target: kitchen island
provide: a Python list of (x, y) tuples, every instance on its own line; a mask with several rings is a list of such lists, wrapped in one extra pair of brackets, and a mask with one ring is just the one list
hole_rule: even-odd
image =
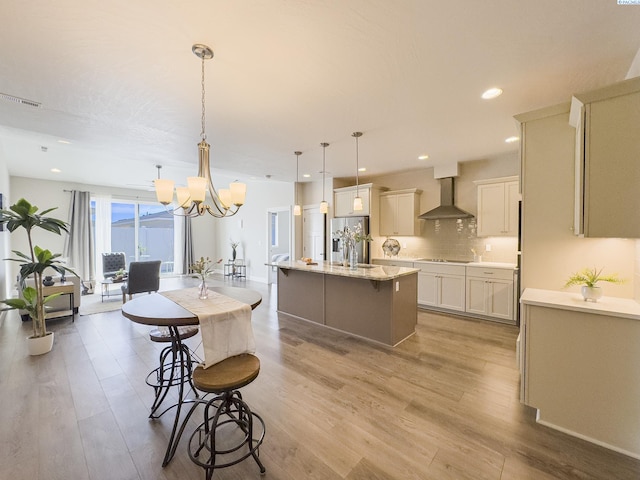
[(394, 346), (415, 333), (415, 326), (417, 322), (417, 269), (411, 268), (388, 266), (362, 265), (355, 269), (322, 262), (313, 266), (299, 261), (286, 261), (271, 265), (278, 267), (278, 311), (302, 319), (388, 345)]

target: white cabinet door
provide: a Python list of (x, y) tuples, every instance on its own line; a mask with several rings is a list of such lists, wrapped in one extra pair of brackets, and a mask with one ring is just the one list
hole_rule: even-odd
[(575, 234), (595, 237), (640, 238), (640, 222), (630, 221), (640, 209), (640, 198), (637, 194), (637, 187), (640, 182), (640, 145), (636, 131), (631, 127), (640, 124), (640, 76), (593, 91), (574, 96), (571, 103), (570, 124), (576, 128), (575, 189)]
[(514, 181), (505, 183), (505, 226), (506, 234), (510, 236), (518, 236), (519, 218), (519, 210), (520, 190), (518, 181)]
[(476, 314), (482, 315), (486, 314), (486, 289), (485, 284), (486, 280), (482, 278), (467, 277), (466, 282), (466, 312)]
[(493, 183), (495, 184), (478, 185), (478, 209), (477, 232), (478, 236), (489, 236), (502, 235), (504, 228), (504, 183)]
[(408, 235), (410, 236), (415, 234), (416, 215), (415, 206), (415, 195), (411, 192), (406, 194), (401, 194), (397, 195), (396, 216), (396, 227), (398, 231), (397, 235)]
[(516, 180), (503, 180), (490, 183), (478, 183), (477, 191), (478, 195), (478, 236), (517, 236), (518, 230), (518, 202), (520, 197), (519, 190), (519, 182)]
[(505, 320), (513, 320), (514, 283), (512, 281), (502, 280), (493, 280), (487, 283), (488, 290), (487, 295), (487, 315)]
[(391, 235), (397, 235), (396, 217), (397, 207), (397, 200), (395, 196), (391, 195), (382, 195), (380, 198), (380, 235), (384, 236)]
[(418, 196), (421, 191), (414, 189), (401, 191), (391, 192), (386, 192), (380, 195), (380, 236), (387, 236), (394, 235), (405, 236), (413, 236), (419, 233), (417, 217), (418, 213)]
[(437, 277), (435, 273), (419, 272), (418, 275), (418, 304), (428, 306), (437, 306), (438, 290)]
[(440, 275), (438, 279), (438, 299), (437, 306), (452, 310), (465, 311), (465, 276), (444, 275)]
[(334, 215), (337, 217), (342, 217), (349, 216), (353, 214), (353, 200), (355, 193), (351, 191), (341, 191), (334, 193)]
[(371, 214), (370, 207), (371, 188), (367, 186), (365, 187), (360, 187), (357, 189), (357, 193), (360, 197), (362, 199), (363, 209), (359, 211), (354, 211), (353, 206), (354, 200), (356, 196), (356, 187), (345, 187), (334, 191), (334, 216), (337, 217), (360, 216), (366, 216)]
[(488, 274), (484, 277), (480, 277), (466, 276), (466, 312), (490, 317), (511, 322), (515, 321), (514, 314), (514, 282), (512, 278), (488, 278), (489, 275), (498, 274), (497, 276), (507, 277), (514, 274), (512, 271), (498, 271), (488, 269)]

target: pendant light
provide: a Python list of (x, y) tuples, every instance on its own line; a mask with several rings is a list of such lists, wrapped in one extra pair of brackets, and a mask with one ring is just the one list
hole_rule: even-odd
[[(199, 158), (198, 165), (198, 177), (187, 177), (188, 187), (177, 187), (175, 190), (178, 206), (172, 213), (176, 215), (194, 217), (203, 215), (207, 213), (218, 218), (235, 215), (244, 203), (246, 194), (246, 184), (235, 181), (231, 183), (228, 189), (221, 189), (217, 193), (211, 178), (209, 154), (210, 146), (206, 141), (205, 126), (205, 74), (204, 62), (214, 57), (213, 51), (208, 46), (200, 44), (194, 44), (191, 51), (201, 59), (201, 141), (198, 145)], [(174, 182), (170, 180), (156, 179), (155, 188), (158, 202), (166, 206), (170, 205), (173, 200), (173, 190)], [(211, 200), (211, 205), (205, 203), (207, 192)]]
[(359, 150), (358, 139), (364, 134), (361, 132), (355, 132), (351, 135), (356, 139), (356, 196), (354, 197), (353, 208), (354, 211), (363, 211), (363, 203), (362, 199), (359, 195)]
[(294, 208), (294, 216), (301, 216), (301, 206), (298, 202), (298, 191), (299, 169), (299, 156), (303, 153), (299, 151), (295, 151), (294, 153), (296, 156), (296, 181), (294, 185), (294, 199), (295, 203)]
[(329, 143), (324, 142), (320, 144), (323, 148), (323, 166), (322, 170), (323, 178), (323, 184), (322, 193), (323, 199), (320, 205), (320, 213), (324, 214), (328, 214), (328, 204), (325, 199), (325, 178), (326, 168), (325, 155), (326, 147), (329, 146)]

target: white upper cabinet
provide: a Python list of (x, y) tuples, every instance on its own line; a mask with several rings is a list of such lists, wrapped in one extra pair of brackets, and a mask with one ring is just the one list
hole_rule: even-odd
[[(372, 203), (378, 201), (378, 196), (381, 188), (370, 183), (361, 185), (357, 188), (353, 186), (334, 189), (334, 217), (369, 216), (375, 214), (371, 207)], [(354, 211), (353, 206), (354, 199), (356, 196), (356, 189), (358, 195), (362, 198), (363, 206), (363, 210), (359, 211)]]
[(574, 230), (575, 234), (594, 237), (640, 238), (640, 224), (637, 220), (637, 215), (640, 210), (640, 195), (637, 190), (640, 183), (640, 137), (637, 130), (640, 123), (640, 78), (635, 78), (592, 92), (574, 96), (571, 109), (570, 122), (576, 129), (576, 157), (575, 170), (576, 174)]
[(395, 191), (385, 192), (380, 195), (380, 236), (387, 236), (396, 235), (401, 236), (410, 236), (419, 235), (418, 211), (419, 207), (419, 196), (422, 190), (414, 189), (409, 189)]
[(478, 202), (477, 235), (481, 237), (492, 236), (518, 236), (518, 202), (520, 198), (518, 176), (481, 181), (476, 181)]

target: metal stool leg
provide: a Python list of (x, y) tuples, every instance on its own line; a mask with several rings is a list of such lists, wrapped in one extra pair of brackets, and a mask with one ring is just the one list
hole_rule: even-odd
[[(189, 455), (192, 461), (205, 469), (207, 479), (211, 478), (215, 469), (236, 465), (250, 456), (254, 458), (262, 475), (267, 471), (259, 458), (259, 448), (264, 438), (265, 432), (264, 422), (260, 416), (252, 412), (249, 407), (242, 399), (238, 391), (229, 391), (208, 401), (205, 407), (204, 420), (193, 433), (189, 440)], [(236, 444), (224, 449), (218, 446), (216, 442), (216, 431), (221, 427), (228, 424), (235, 424), (243, 433), (243, 437)], [(254, 422), (259, 423), (261, 431), (258, 437), (254, 439)], [(225, 460), (225, 456), (229, 456), (239, 451), (237, 457)], [(199, 458), (204, 451), (208, 452), (207, 458)], [(216, 401), (220, 401), (220, 405), (214, 406)], [(214, 409), (213, 417), (210, 415)], [(240, 452), (243, 448), (245, 452)]]

